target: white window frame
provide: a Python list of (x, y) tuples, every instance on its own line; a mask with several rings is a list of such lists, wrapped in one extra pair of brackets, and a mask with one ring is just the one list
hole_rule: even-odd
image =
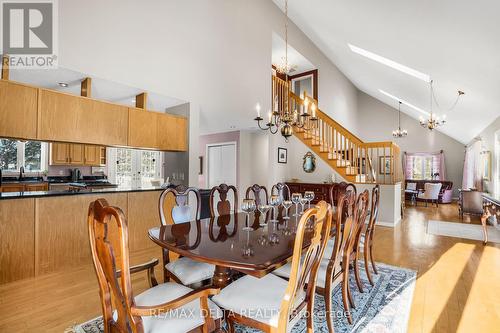
[[(4, 176), (17, 175), (20, 171), (21, 166), (25, 168), (25, 145), (27, 141), (18, 141), (16, 142), (17, 156), (16, 170), (2, 170)], [(48, 143), (44, 142), (41, 142), (41, 170), (29, 171), (25, 169), (24, 175), (33, 175), (48, 171)], [(15, 140), (11, 139), (1, 138), (8, 140)]]
[[(132, 150), (132, 187), (137, 188), (142, 187), (142, 182), (141, 177), (138, 172), (140, 172), (141, 168), (141, 153), (143, 150), (127, 148), (107, 148), (107, 172), (108, 178), (111, 183), (116, 183), (116, 176), (117, 154), (117, 149), (128, 149)], [(163, 162), (164, 154), (161, 152), (159, 152), (159, 158), (155, 161), (156, 169), (160, 172), (157, 172), (157, 177), (164, 180), (164, 173)]]
[[(420, 179), (415, 179), (418, 180), (432, 180), (432, 176), (433, 170), (432, 171), (433, 156), (431, 155), (419, 155), (411, 157), (413, 158), (412, 164), (414, 169), (416, 164), (415, 161), (418, 157), (422, 161), (420, 161), (422, 173), (422, 178)], [(425, 173), (426, 175), (425, 168), (425, 161), (427, 158), (431, 158), (431, 178), (429, 179), (425, 178)], [(412, 169), (412, 178), (414, 178), (414, 173)]]

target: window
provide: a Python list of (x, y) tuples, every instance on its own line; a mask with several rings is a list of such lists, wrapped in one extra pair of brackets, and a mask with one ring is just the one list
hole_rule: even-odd
[(148, 187), (152, 186), (151, 181), (155, 179), (161, 179), (163, 174), (162, 169), (161, 153), (156, 151), (150, 151), (121, 148), (112, 148), (109, 155), (110, 161), (114, 162), (109, 164), (110, 169), (108, 175), (111, 181), (117, 184), (121, 187)]
[(412, 159), (413, 159), (412, 163), (413, 167), (411, 171), (411, 179), (418, 180), (428, 180), (432, 179), (433, 172), (432, 165), (433, 156), (413, 156)]
[(444, 155), (443, 151), (438, 153), (406, 153), (405, 165), (405, 175), (406, 179), (419, 180), (432, 180), (437, 179), (446, 180), (446, 173), (444, 161)]
[(44, 143), (36, 141), (30, 141), (22, 142), (17, 140), (5, 139), (0, 139), (0, 168), (5, 171), (18, 172), (22, 166), (26, 172), (39, 172), (47, 170), (47, 165), (48, 161), (47, 156), (47, 143)]

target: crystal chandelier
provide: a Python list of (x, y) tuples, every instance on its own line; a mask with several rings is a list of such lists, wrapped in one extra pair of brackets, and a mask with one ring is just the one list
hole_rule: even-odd
[(288, 0), (285, 0), (285, 53), (284, 64), (276, 67), (276, 71), (285, 75), (285, 86), (284, 93), (286, 94), (280, 104), (278, 95), (275, 96), (273, 103), (274, 109), (268, 112), (268, 116), (265, 125), (260, 124), (265, 119), (261, 117), (261, 109), (259, 104), (256, 105), (257, 116), (255, 120), (261, 130), (269, 130), (271, 134), (275, 134), (279, 131), (288, 143), (288, 138), (293, 135), (293, 128), (295, 127), (308, 131), (315, 127), (318, 119), (316, 116), (317, 105), (315, 100), (311, 100), (304, 94), (299, 103), (294, 103), (295, 109), (291, 109), (290, 88), (288, 74), (291, 68), (288, 63)]
[[(439, 106), (434, 95), (433, 84), (433, 80), (430, 80), (430, 115), (428, 119), (424, 119), (423, 117), (420, 117), (420, 125), (423, 127), (432, 131), (434, 129), (445, 124), (446, 122), (446, 113), (443, 117), (435, 116), (433, 112), (433, 107), (434, 101), (439, 108)], [(452, 106), (447, 110), (449, 111), (453, 110), (457, 104), (461, 96), (465, 94), (463, 91), (458, 90), (458, 94), (456, 99)]]
[(401, 127), (401, 106), (402, 102), (400, 101), (399, 100), (398, 111), (398, 129), (394, 130), (392, 133), (393, 137), (398, 138), (406, 137), (408, 134), (407, 130), (406, 129), (402, 130)]

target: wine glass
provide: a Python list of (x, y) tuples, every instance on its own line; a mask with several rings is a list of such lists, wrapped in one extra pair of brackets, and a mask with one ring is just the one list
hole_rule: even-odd
[(304, 207), (305, 205), (308, 201), (308, 199), (304, 197), (301, 197), (300, 200), (301, 207), (301, 211), (300, 215), (304, 214)]
[(262, 227), (265, 227), (267, 224), (267, 212), (270, 210), (271, 206), (265, 204), (261, 204), (257, 206), (258, 210), (261, 214), (263, 217), (263, 223), (262, 221), (259, 225)]
[(253, 227), (252, 229), (249, 225), (249, 216), (251, 212), (255, 211), (256, 206), (255, 201), (256, 200), (250, 199), (243, 199), (241, 207), (242, 211), (246, 213), (246, 225), (243, 229), (243, 230), (248, 231), (253, 231)]
[(279, 236), (277, 232), (276, 233), (277, 223), (273, 223), (273, 228), (272, 232), (269, 236), (269, 244), (272, 245), (279, 244)]
[(313, 191), (306, 191), (304, 194), (304, 199), (305, 197), (308, 201), (308, 208), (311, 208), (311, 201), (314, 199), (315, 195)]
[(276, 209), (281, 204), (281, 200), (279, 195), (271, 195), (269, 203), (273, 209), (273, 219), (269, 220), (274, 223), (278, 222), (277, 216)]
[(284, 215), (283, 219), (286, 220), (290, 219), (289, 214), (288, 216), (289, 209), (292, 205), (292, 201), (286, 200), (282, 202), (282, 205), (285, 209), (285, 217)]
[(298, 204), (299, 204), (302, 197), (301, 193), (293, 193), (291, 197), (291, 200), (294, 205), (295, 203), (295, 214), (294, 212), (293, 216), (298, 216), (300, 215), (298, 211)]
[(246, 242), (243, 246), (242, 249), (242, 253), (243, 257), (250, 257), (254, 255), (254, 252), (253, 247), (250, 243), (250, 236), (249, 238), (250, 232), (247, 232), (247, 238)]

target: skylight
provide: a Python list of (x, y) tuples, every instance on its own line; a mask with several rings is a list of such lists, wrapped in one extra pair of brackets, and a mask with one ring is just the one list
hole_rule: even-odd
[(419, 112), (428, 116), (430, 115), (430, 113), (408, 102), (389, 93), (381, 89), (379, 89), (379, 92), (399, 102), (399, 101), (403, 104)]
[(348, 45), (352, 51), (358, 54), (385, 65), (417, 78), (426, 82), (430, 82), (430, 76), (421, 72), (386, 58), (371, 52), (358, 47), (351, 44)]

